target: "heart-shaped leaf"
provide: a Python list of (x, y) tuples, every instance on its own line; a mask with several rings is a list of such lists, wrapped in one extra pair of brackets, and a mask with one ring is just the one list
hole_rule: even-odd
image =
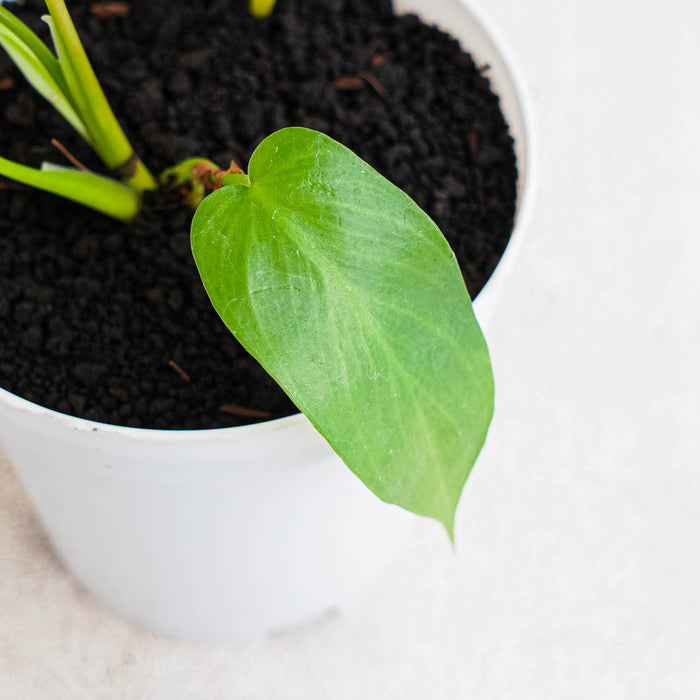
[(228, 185), (206, 198), (197, 210), (192, 227), (192, 249), (207, 292), (227, 327), (283, 388), (351, 470), (381, 499), (440, 520), (452, 536), (454, 513), (463, 485), (484, 441), (493, 410), (493, 385), (489, 355), (454, 255), (434, 222), (407, 196), (345, 147), (320, 133), (292, 127), (272, 134), (259, 145), (249, 162), (250, 185)]

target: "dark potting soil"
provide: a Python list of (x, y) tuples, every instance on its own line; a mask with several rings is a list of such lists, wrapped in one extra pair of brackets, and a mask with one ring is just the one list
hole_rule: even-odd
[[(289, 124), (319, 129), (347, 145), (415, 199), (433, 217), (454, 248), (473, 297), (492, 273), (510, 236), (514, 213), (516, 170), (512, 141), (488, 82), (488, 68), (478, 67), (450, 36), (420, 23), (415, 16), (393, 17), (390, 0), (280, 0), (272, 18), (256, 21), (247, 14), (245, 0), (151, 0), (133, 3), (128, 17), (98, 18), (89, 3), (75, 0), (69, 3), (76, 24), (111, 103), (139, 155), (155, 173), (189, 156), (203, 155), (226, 167), (232, 158), (243, 167), (261, 138)], [(202, 288), (189, 248), (190, 212), (150, 198), (148, 211), (136, 222), (126, 226), (45, 193), (10, 189), (4, 181), (0, 195), (0, 386), (56, 410), (99, 421), (141, 427), (185, 429), (234, 425), (295, 413), (294, 405), (226, 330)], [(35, 95), (4, 54), (0, 58), (0, 154), (36, 166), (44, 159), (65, 162), (48, 142), (54, 136), (90, 168), (104, 170), (84, 144), (43, 100)], [(46, 9), (39, 0), (11, 7), (45, 39), (49, 32), (39, 19)]]

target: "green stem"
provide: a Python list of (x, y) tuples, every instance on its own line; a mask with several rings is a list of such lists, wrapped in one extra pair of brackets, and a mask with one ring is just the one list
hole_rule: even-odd
[(244, 173), (236, 173), (232, 174), (228, 174), (223, 176), (221, 180), (222, 186), (229, 185), (244, 185), (249, 187), (251, 183), (250, 179), (248, 174)]
[(158, 184), (154, 177), (133, 150), (128, 161), (119, 167), (114, 169), (113, 173), (128, 186), (138, 190), (153, 190), (158, 188)]

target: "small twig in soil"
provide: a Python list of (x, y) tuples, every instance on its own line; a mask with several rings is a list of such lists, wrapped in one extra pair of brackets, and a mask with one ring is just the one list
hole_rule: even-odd
[(375, 76), (370, 73), (366, 72), (361, 72), (360, 77), (368, 83), (383, 99), (386, 99), (386, 92), (383, 86), (379, 80)]
[(0, 90), (6, 90), (10, 89), (14, 87), (14, 81), (12, 77), (5, 77), (0, 79)]
[(105, 19), (115, 17), (125, 17), (129, 15), (131, 7), (130, 3), (126, 2), (115, 2), (106, 1), (104, 2), (95, 2), (90, 5), (90, 12), (100, 19)]
[(486, 214), (486, 210), (483, 186), (483, 174), (480, 162), (478, 146), (478, 137), (476, 131), (470, 131), (468, 134), (468, 143), (470, 152), (473, 160), (476, 173), (477, 195), (480, 216), (483, 218)]
[(55, 147), (76, 167), (80, 170), (85, 172), (89, 172), (89, 169), (85, 166), (72, 155), (57, 139), (53, 138), (50, 143)]
[(190, 382), (190, 377), (174, 360), (168, 361), (168, 365), (175, 370), (182, 379), (187, 382)]
[(335, 79), (333, 82), (334, 88), (341, 90), (361, 90), (364, 86), (364, 82), (358, 74), (357, 76), (346, 76)]
[(272, 414), (269, 412), (247, 407), (241, 406), (237, 404), (232, 403), (226, 404), (219, 407), (219, 411), (231, 415), (249, 418), (270, 418)]
[(355, 76), (346, 76), (338, 78), (332, 82), (335, 88), (341, 90), (359, 90), (363, 88), (365, 84), (370, 85), (382, 98), (386, 99), (386, 92), (382, 84), (375, 76), (368, 72), (364, 71)]

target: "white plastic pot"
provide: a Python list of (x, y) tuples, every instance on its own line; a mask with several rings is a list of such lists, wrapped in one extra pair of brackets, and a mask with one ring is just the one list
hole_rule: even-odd
[[(187, 641), (225, 643), (247, 640), (303, 620), (344, 603), (361, 593), (393, 558), (416, 517), (378, 500), (350, 473), (302, 414), (249, 427), (195, 431), (140, 430), (96, 423), (53, 412), (0, 389), (0, 439), (62, 560), (88, 590), (121, 615), (155, 632)], [(531, 138), (521, 87), (501, 42), (457, 0), (399, 2), (399, 10), (413, 10), (455, 33), (480, 62), (491, 64), (490, 74), (515, 137), (520, 172), (518, 226), (497, 271), (475, 303), (482, 324), (491, 314), (500, 285), (520, 242), (531, 189)]]

